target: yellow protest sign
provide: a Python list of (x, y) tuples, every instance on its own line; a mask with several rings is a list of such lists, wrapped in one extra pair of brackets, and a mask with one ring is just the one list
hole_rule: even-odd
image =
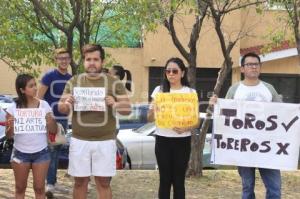
[(155, 123), (157, 127), (162, 128), (184, 127), (188, 127), (198, 124), (198, 98), (196, 93), (157, 93), (154, 100), (155, 100), (156, 109), (155, 110)]

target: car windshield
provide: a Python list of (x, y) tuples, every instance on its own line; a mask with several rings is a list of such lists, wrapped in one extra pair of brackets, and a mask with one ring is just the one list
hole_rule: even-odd
[(144, 132), (149, 130), (153, 128), (155, 125), (154, 123), (148, 123), (139, 128), (134, 131), (137, 133), (144, 133)]

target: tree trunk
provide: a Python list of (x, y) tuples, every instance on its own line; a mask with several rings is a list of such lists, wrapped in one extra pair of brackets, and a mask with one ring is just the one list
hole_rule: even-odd
[(192, 88), (196, 88), (196, 66), (194, 65), (192, 66), (191, 64), (188, 69), (188, 80), (190, 84), (190, 85)]
[(72, 72), (72, 76), (76, 75), (78, 72), (78, 64), (77, 64), (72, 60), (71, 59), (71, 64), (70, 62)]
[[(206, 111), (207, 114), (205, 119), (200, 130), (200, 136), (199, 141), (200, 145), (199, 147), (200, 151), (203, 151), (204, 148), (206, 135), (210, 124), (210, 119), (213, 113), (213, 106), (211, 105), (209, 105)], [(226, 67), (225, 62), (219, 72), (216, 84), (215, 85), (213, 93), (219, 96), (220, 91), (226, 79), (226, 78), (230, 71), (232, 67), (232, 63), (231, 65)], [(200, 155), (201, 161), (203, 158), (203, 153), (200, 153)], [(200, 172), (202, 176), (202, 164), (201, 166), (201, 170)], [(202, 161), (200, 162), (202, 163)]]
[(203, 155), (199, 152), (202, 150), (199, 150), (201, 145), (199, 133), (199, 131), (200, 130), (196, 129), (192, 131), (191, 144), (191, 152), (189, 164), (189, 167), (186, 175), (189, 176), (197, 177), (201, 177), (203, 175), (202, 170), (202, 161), (200, 161)]
[[(190, 157), (189, 166), (187, 173), (187, 176), (199, 177), (202, 176), (202, 162), (200, 158), (201, 158), (201, 153), (199, 149), (200, 147), (199, 131), (198, 130), (194, 130), (192, 131), (191, 144), (191, 153)], [(188, 71), (188, 79), (191, 87), (194, 88), (196, 87), (196, 59), (193, 60), (189, 62), (190, 65)]]
[(297, 51), (298, 55), (296, 56), (298, 56), (299, 64), (300, 66), (300, 34), (298, 30), (299, 27), (297, 25), (295, 28), (295, 38)]

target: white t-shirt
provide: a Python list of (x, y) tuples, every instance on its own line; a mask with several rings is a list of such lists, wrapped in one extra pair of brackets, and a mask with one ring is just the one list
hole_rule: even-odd
[[(24, 153), (33, 153), (38, 152), (42, 150), (48, 146), (47, 138), (47, 134), (45, 133), (36, 133), (32, 134), (15, 134), (14, 137), (14, 148)], [(44, 109), (46, 114), (50, 112), (52, 112), (51, 108), (47, 102), (43, 100), (38, 100), (40, 101), (38, 109), (39, 108), (40, 108)], [(13, 116), (16, 110), (16, 105), (14, 102), (14, 105), (8, 108), (7, 107), (7, 112)]]
[(250, 101), (267, 102), (271, 102), (272, 100), (272, 94), (266, 86), (260, 81), (259, 84), (258, 84), (254, 86), (247, 86), (245, 85), (241, 82), (238, 87), (235, 93), (234, 98), (234, 99), (241, 100)]
[[(183, 134), (178, 134), (178, 133), (171, 129), (165, 128), (160, 128), (156, 127), (156, 131), (155, 134), (160, 136), (169, 137), (184, 137), (191, 136), (191, 132), (189, 131), (182, 133)], [(185, 86), (180, 89), (176, 90), (170, 89), (170, 93), (196, 93), (196, 90), (188, 87), (186, 86)], [(160, 92), (163, 92), (160, 90), (160, 86), (157, 86), (153, 91), (151, 95), (152, 99), (154, 99), (155, 95)]]

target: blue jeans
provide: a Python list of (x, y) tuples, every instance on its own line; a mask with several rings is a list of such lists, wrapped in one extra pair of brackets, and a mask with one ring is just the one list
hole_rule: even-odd
[[(262, 179), (266, 189), (266, 199), (280, 199), (281, 197), (281, 177), (280, 170), (270, 169), (258, 168)], [(255, 188), (255, 168), (247, 167), (238, 167), (238, 172), (242, 179), (242, 199), (255, 199), (254, 186)]]
[(47, 147), (42, 150), (38, 152), (32, 153), (24, 153), (20, 151), (16, 150), (18, 149), (13, 148), (11, 158), (11, 162), (22, 163), (29, 163), (33, 164), (42, 163), (46, 162), (50, 160), (49, 150), (48, 147)]
[[(47, 184), (54, 185), (57, 181), (57, 174), (59, 155), (60, 150), (62, 146), (60, 145), (56, 145), (58, 146), (49, 146), (50, 151), (50, 155), (51, 159), (50, 164), (48, 169), (47, 178)], [(68, 121), (66, 120), (57, 120), (58, 123), (62, 124), (66, 132), (68, 125)]]

